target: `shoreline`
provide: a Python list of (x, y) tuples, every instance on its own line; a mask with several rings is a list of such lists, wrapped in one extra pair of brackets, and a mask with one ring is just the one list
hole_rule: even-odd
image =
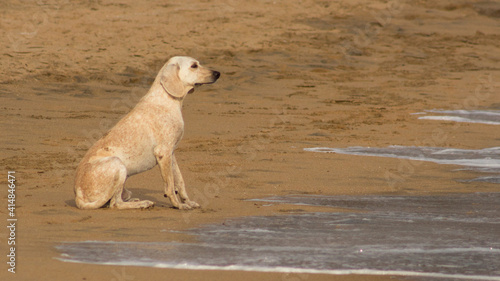
[(181, 270), (209, 272), (211, 271), (228, 272), (268, 273), (276, 274), (299, 275), (308, 276), (303, 279), (309, 279), (309, 276), (329, 276), (333, 278), (341, 276), (342, 277), (369, 278), (374, 277), (391, 277), (387, 280), (398, 280), (394, 278), (410, 278), (414, 277), (427, 278), (451, 278), (461, 280), (489, 280), (491, 281), (500, 280), (500, 276), (471, 275), (459, 274), (446, 274), (423, 272), (392, 270), (352, 269), (354, 270), (324, 270), (304, 269), (281, 267), (283, 268), (261, 268), (237, 266), (227, 266), (223, 267), (211, 266), (196, 266), (166, 265), (162, 264), (155, 266), (149, 266), (145, 264), (132, 264), (124, 263), (98, 264), (60, 260), (64, 262), (92, 265), (100, 265), (126, 267), (141, 267), (162, 269)]

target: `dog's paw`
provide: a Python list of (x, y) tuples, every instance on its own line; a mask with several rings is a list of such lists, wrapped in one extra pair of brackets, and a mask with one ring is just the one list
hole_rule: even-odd
[(142, 209), (146, 209), (154, 207), (155, 203), (151, 201), (148, 200), (145, 200), (137, 202), (140, 203), (140, 208)]
[(200, 208), (200, 205), (197, 203), (193, 201), (188, 200), (189, 201), (187, 201), (184, 203), (188, 205), (192, 208)]
[(190, 210), (196, 208), (200, 208), (200, 205), (197, 203), (193, 201), (188, 200), (183, 203), (180, 203), (176, 208), (183, 210)]
[(177, 208), (181, 210), (190, 210), (194, 208), (189, 205), (184, 203), (181, 203)]

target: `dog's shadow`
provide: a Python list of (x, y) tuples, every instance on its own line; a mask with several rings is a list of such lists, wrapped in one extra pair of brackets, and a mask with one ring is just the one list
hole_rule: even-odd
[[(160, 190), (154, 190), (142, 188), (127, 187), (128, 190), (132, 192), (132, 198), (139, 198), (139, 200), (149, 200), (154, 202), (158, 202), (160, 197), (159, 198), (159, 195), (163, 195)], [(164, 197), (162, 196), (161, 196), (162, 199)]]
[(77, 207), (74, 199), (70, 199), (72, 200), (66, 200), (65, 202), (67, 206), (76, 208)]

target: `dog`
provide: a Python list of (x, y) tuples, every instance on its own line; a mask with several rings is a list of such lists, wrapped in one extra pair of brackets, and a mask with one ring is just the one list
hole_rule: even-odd
[(185, 184), (177, 163), (174, 152), (184, 133), (184, 124), (181, 110), (184, 98), (188, 93), (192, 93), (197, 85), (215, 83), (220, 76), (220, 72), (205, 68), (196, 60), (189, 57), (180, 56), (172, 58), (162, 67), (148, 92), (129, 113), (125, 116), (110, 130), (90, 148), (79, 164), (76, 173), (74, 189), (76, 206), (81, 209), (95, 209), (103, 207), (109, 202), (109, 208), (126, 209), (149, 208), (154, 206), (154, 202), (147, 200), (131, 199), (131, 192), (123, 187), (127, 177), (149, 170), (158, 164), (164, 181), (165, 197), (169, 198), (174, 208), (183, 209), (191, 209), (201, 207), (195, 202), (190, 200), (185, 189)]

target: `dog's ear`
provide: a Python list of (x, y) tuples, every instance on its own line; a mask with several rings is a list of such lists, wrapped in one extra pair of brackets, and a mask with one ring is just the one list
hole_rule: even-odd
[(168, 64), (162, 74), (160, 78), (160, 83), (166, 92), (172, 96), (176, 98), (180, 98), (184, 97), (187, 93), (183, 84), (178, 75), (180, 68), (179, 64)]

